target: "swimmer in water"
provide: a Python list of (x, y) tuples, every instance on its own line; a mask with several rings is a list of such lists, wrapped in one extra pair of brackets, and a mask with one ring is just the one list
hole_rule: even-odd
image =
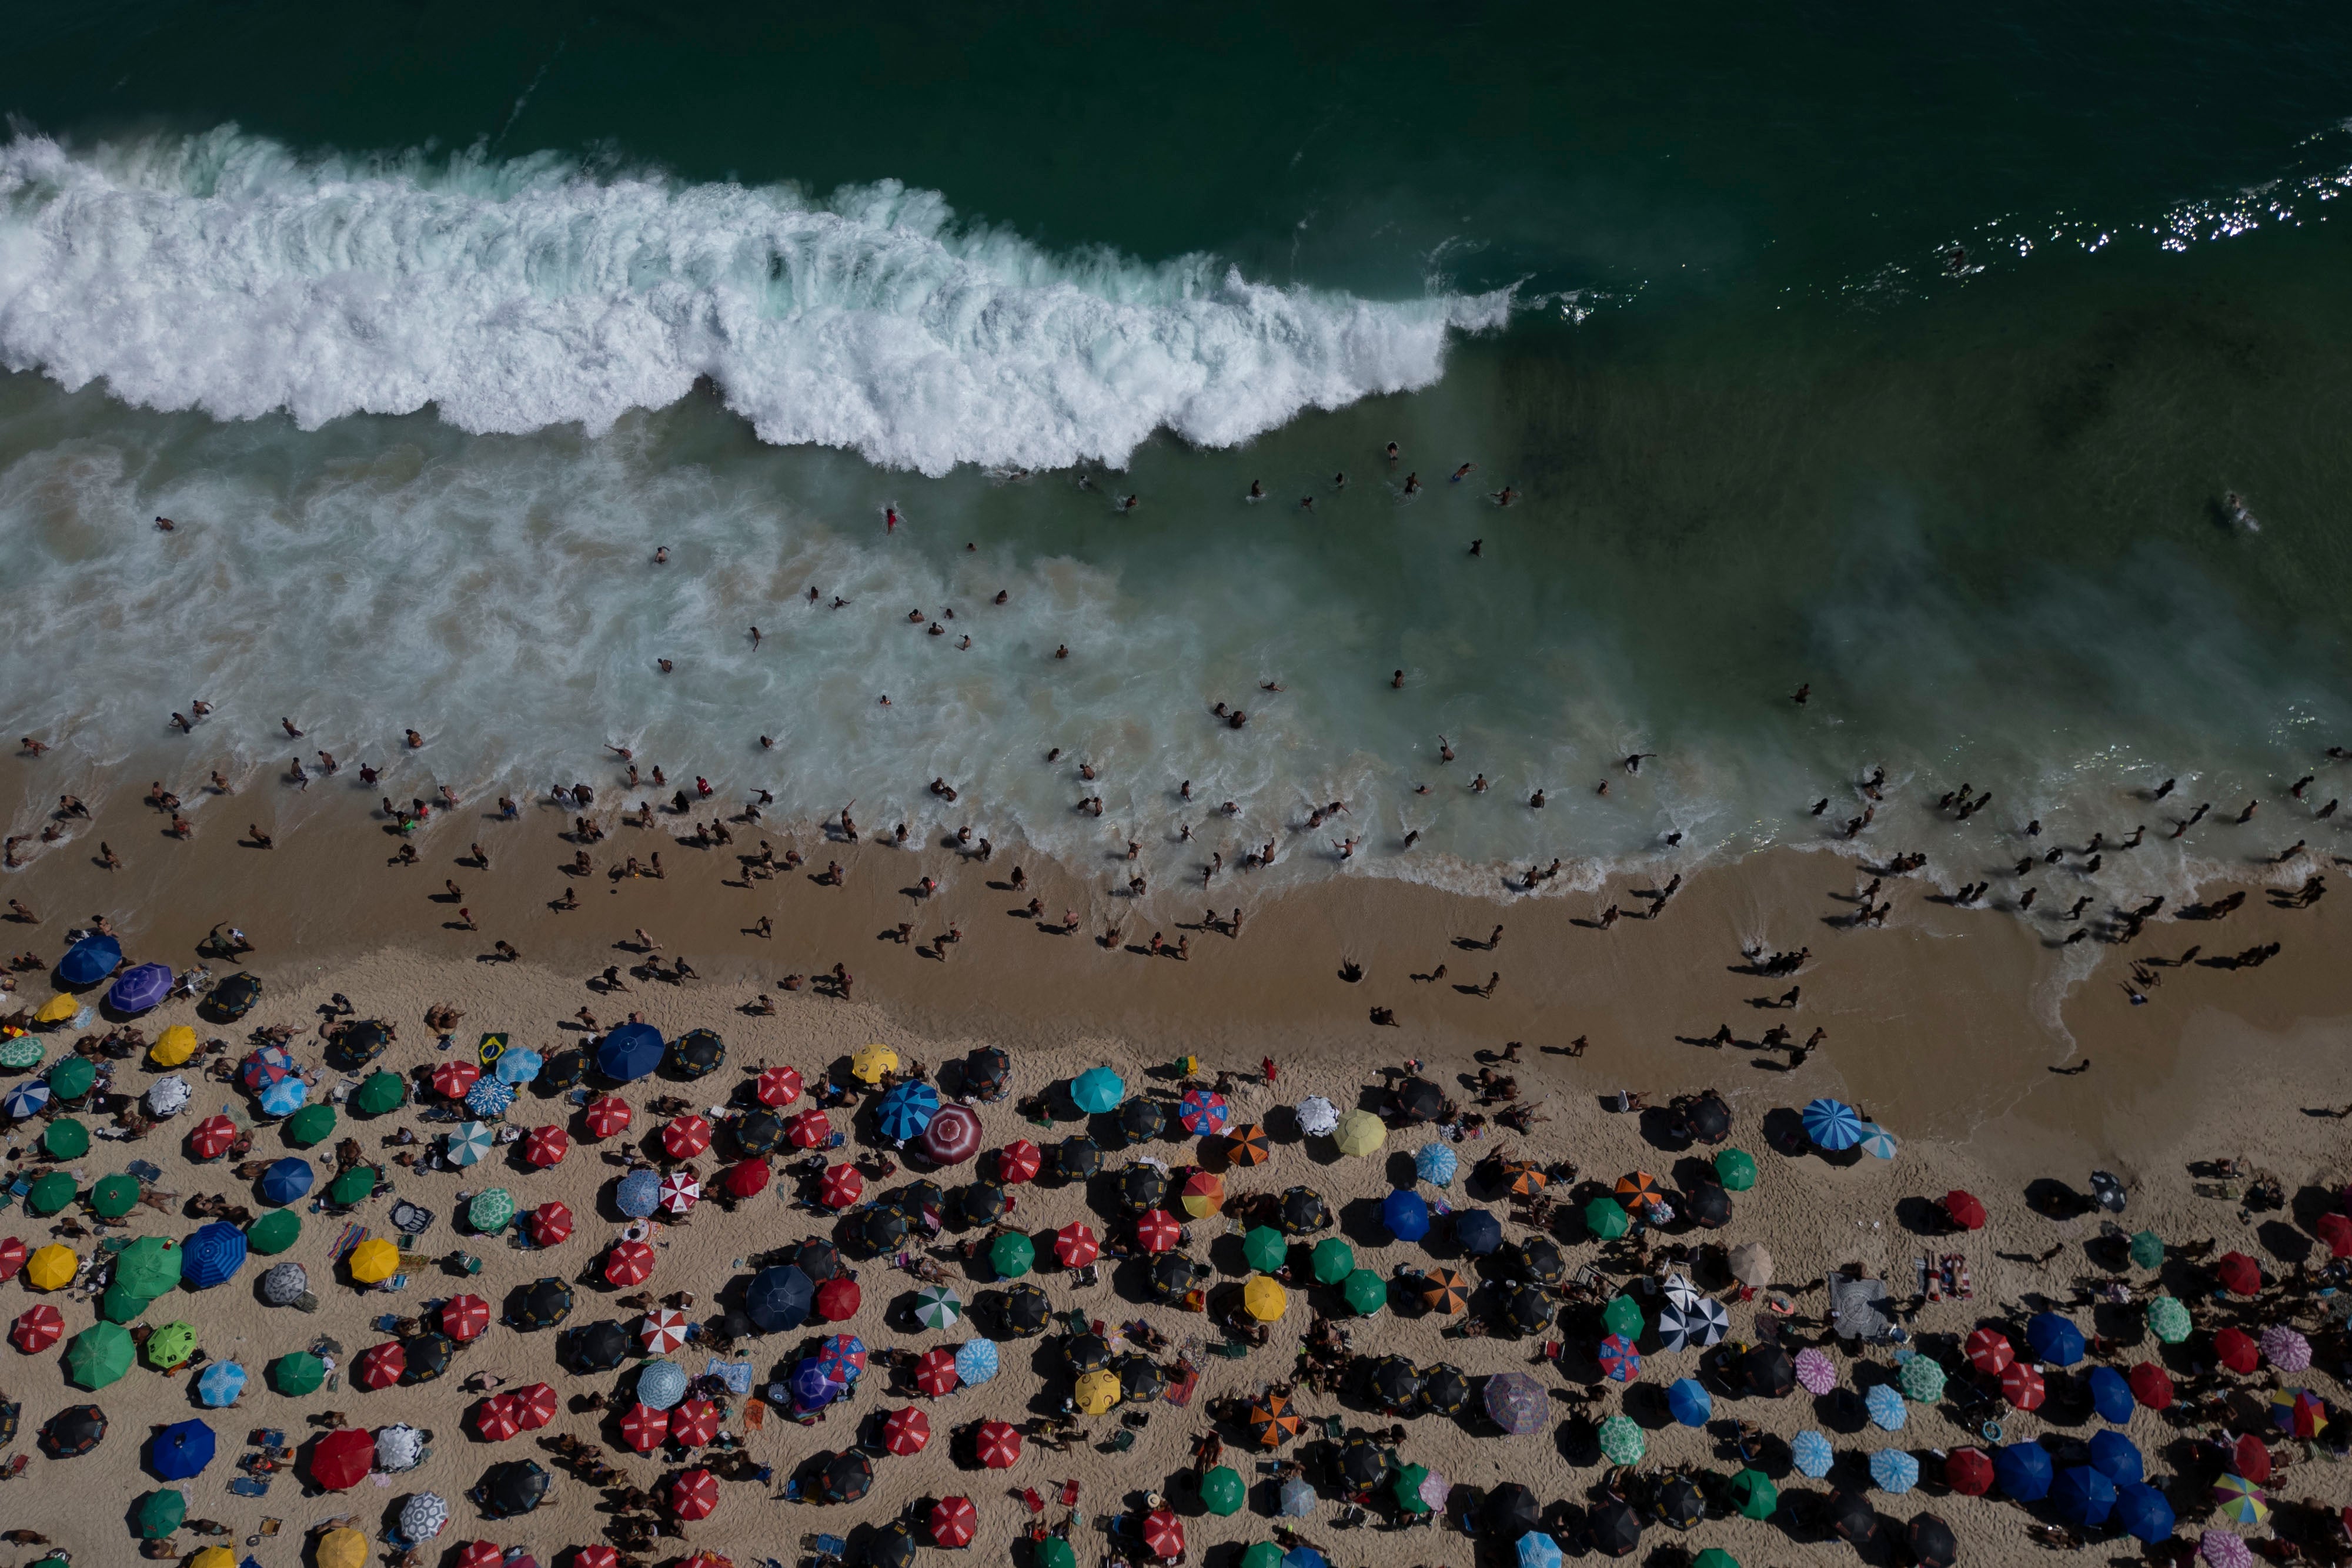
[(899, 519), (894, 505), (886, 507), (885, 512), (886, 534), (894, 534)]
[(1253, 502), (1264, 499), (1264, 492), (1260, 482), (1255, 479), (1251, 483), (1246, 499)]
[(1457, 468), (1451, 476), (1451, 480), (1457, 483), (1465, 478), (1473, 470), (1475, 465), (1473, 463), (1465, 462)]

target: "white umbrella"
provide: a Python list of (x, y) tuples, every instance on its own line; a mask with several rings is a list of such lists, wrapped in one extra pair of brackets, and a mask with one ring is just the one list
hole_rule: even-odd
[(411, 1542), (422, 1542), (436, 1537), (449, 1520), (449, 1507), (439, 1496), (430, 1492), (422, 1492), (411, 1497), (403, 1506), (397, 1520), (401, 1534)]
[(1699, 1295), (1682, 1301), (1670, 1301), (1659, 1315), (1657, 1328), (1662, 1345), (1668, 1350), (1712, 1346), (1723, 1341), (1730, 1328), (1728, 1313), (1721, 1303)]
[(1730, 1272), (1737, 1281), (1752, 1288), (1761, 1288), (1769, 1283), (1773, 1273), (1773, 1260), (1768, 1249), (1759, 1243), (1748, 1242), (1732, 1249), (1728, 1260)]
[(146, 1103), (151, 1113), (160, 1119), (174, 1115), (188, 1105), (191, 1096), (190, 1086), (183, 1076), (173, 1074), (160, 1078), (151, 1084), (145, 1095)]
[(415, 1468), (421, 1460), (425, 1448), (424, 1436), (420, 1430), (405, 1424), (394, 1424), (379, 1428), (376, 1433), (376, 1468), (387, 1471), (403, 1471)]
[(1679, 1306), (1687, 1306), (1704, 1295), (1683, 1274), (1676, 1272), (1669, 1275), (1664, 1282), (1664, 1292), (1668, 1303)]
[(1296, 1114), (1302, 1131), (1310, 1135), (1322, 1135), (1329, 1134), (1337, 1128), (1339, 1118), (1338, 1110), (1328, 1099), (1321, 1096), (1309, 1096), (1297, 1105)]

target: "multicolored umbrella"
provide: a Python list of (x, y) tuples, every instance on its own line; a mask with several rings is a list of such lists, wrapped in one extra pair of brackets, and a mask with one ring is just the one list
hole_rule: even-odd
[(1223, 1094), (1192, 1089), (1183, 1094), (1180, 1106), (1180, 1120), (1188, 1133), (1197, 1136), (1214, 1135), (1223, 1132), (1230, 1121), (1230, 1106)]
[(515, 1092), (512, 1086), (494, 1077), (479, 1079), (466, 1093), (463, 1103), (477, 1118), (500, 1115), (515, 1103)]
[(1798, 1352), (1793, 1360), (1794, 1374), (1800, 1385), (1815, 1396), (1825, 1396), (1838, 1385), (1838, 1375), (1835, 1365), (1825, 1354), (1816, 1348), (1809, 1347)]
[(1482, 1400), (1486, 1416), (1506, 1432), (1514, 1435), (1527, 1435), (1542, 1429), (1549, 1415), (1549, 1396), (1536, 1380), (1525, 1373), (1507, 1372), (1487, 1378)]
[(461, 1167), (469, 1166), (488, 1156), (495, 1146), (495, 1129), (479, 1120), (469, 1120), (460, 1124), (446, 1136), (446, 1156), (451, 1164)]
[(1864, 1133), (1859, 1144), (1865, 1154), (1877, 1158), (1892, 1160), (1897, 1151), (1897, 1140), (1874, 1121), (1861, 1124)]
[(1641, 1358), (1633, 1343), (1621, 1334), (1610, 1334), (1601, 1341), (1596, 1356), (1603, 1373), (1610, 1379), (1622, 1382), (1630, 1382), (1639, 1377), (1641, 1366)]
[(2314, 1437), (2327, 1426), (2329, 1421), (2326, 1403), (2307, 1389), (2282, 1389), (2273, 1393), (2270, 1401), (2274, 1425), (2298, 1437)]
[(917, 1292), (913, 1308), (917, 1320), (927, 1329), (942, 1329), (950, 1326), (962, 1317), (964, 1310), (962, 1301), (953, 1290), (942, 1285), (927, 1285)]
[(2266, 1493), (2248, 1479), (2234, 1474), (2222, 1476), (2211, 1488), (2217, 1514), (2228, 1523), (2246, 1527), (2257, 1527), (2266, 1521), (2270, 1512)]
[(1262, 1125), (1253, 1124), (1232, 1128), (1227, 1134), (1227, 1157), (1232, 1164), (1242, 1166), (1251, 1166), (1265, 1163), (1271, 1154), (1269, 1142)]

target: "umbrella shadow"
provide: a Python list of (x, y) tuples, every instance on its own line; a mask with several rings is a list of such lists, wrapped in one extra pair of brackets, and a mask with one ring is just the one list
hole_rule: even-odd
[(1346, 1201), (1339, 1210), (1338, 1230), (1341, 1237), (1355, 1247), (1370, 1249), (1384, 1248), (1393, 1241), (1383, 1221), (1381, 1201), (1368, 1197), (1360, 1197)]

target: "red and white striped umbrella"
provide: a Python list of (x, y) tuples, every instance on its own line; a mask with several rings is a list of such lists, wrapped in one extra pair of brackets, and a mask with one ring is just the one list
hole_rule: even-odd
[(830, 1122), (823, 1111), (812, 1107), (789, 1119), (786, 1124), (788, 1139), (794, 1146), (809, 1149), (829, 1146), (833, 1133)]
[(60, 1312), (55, 1306), (44, 1303), (31, 1308), (16, 1320), (10, 1331), (10, 1340), (20, 1352), (28, 1354), (37, 1354), (58, 1342), (63, 1335), (64, 1321)]
[(651, 1355), (665, 1355), (687, 1343), (689, 1321), (683, 1312), (663, 1309), (646, 1314), (639, 1325), (638, 1337), (643, 1347)]
[(485, 1440), (504, 1441), (514, 1437), (520, 1429), (514, 1400), (509, 1396), (497, 1395), (482, 1402), (477, 1408), (475, 1422), (477, 1431)]
[(1073, 1222), (1060, 1228), (1055, 1235), (1054, 1249), (1058, 1259), (1066, 1267), (1077, 1268), (1096, 1260), (1099, 1255), (1099, 1244), (1096, 1234), (1084, 1223)]
[(461, 1343), (471, 1341), (485, 1332), (492, 1321), (489, 1304), (479, 1296), (460, 1293), (445, 1302), (439, 1314), (442, 1330), (450, 1339)]
[(215, 1115), (199, 1122), (188, 1134), (187, 1143), (191, 1156), (199, 1161), (205, 1161), (219, 1157), (236, 1142), (239, 1133), (234, 1122), (224, 1115)]
[(620, 1424), (622, 1438), (633, 1450), (641, 1454), (650, 1452), (667, 1439), (668, 1428), (668, 1417), (667, 1412), (638, 1403), (625, 1415)]
[(555, 1245), (569, 1238), (574, 1228), (573, 1217), (566, 1205), (559, 1201), (551, 1200), (539, 1206), (530, 1211), (528, 1221), (534, 1240), (541, 1247)]
[(593, 1136), (601, 1138), (612, 1136), (626, 1129), (633, 1120), (633, 1112), (626, 1102), (613, 1094), (603, 1094), (589, 1103), (583, 1112), (583, 1122)]
[(692, 1209), (700, 1197), (699, 1181), (690, 1174), (683, 1172), (671, 1172), (664, 1175), (658, 1187), (657, 1205), (664, 1212), (676, 1216), (685, 1215)]
[(525, 1159), (532, 1166), (541, 1168), (551, 1167), (561, 1163), (568, 1152), (570, 1145), (569, 1134), (560, 1126), (550, 1124), (534, 1128), (525, 1136), (523, 1152)]
[(461, 1100), (480, 1078), (480, 1070), (476, 1064), (461, 1060), (450, 1060), (438, 1064), (432, 1071), (430, 1081), (435, 1092), (444, 1098), (454, 1101)]
[(951, 1549), (968, 1546), (976, 1535), (977, 1524), (976, 1510), (969, 1497), (953, 1496), (939, 1500), (930, 1510), (927, 1522), (930, 1536), (935, 1545)]
[(1137, 1232), (1139, 1243), (1146, 1252), (1154, 1253), (1167, 1251), (1176, 1247), (1181, 1239), (1181, 1224), (1170, 1213), (1162, 1209), (1155, 1208), (1145, 1211), (1137, 1220)]
[(519, 1425), (523, 1430), (533, 1430), (545, 1427), (557, 1414), (559, 1403), (556, 1392), (544, 1382), (529, 1385), (513, 1393)]
[(1033, 1142), (1019, 1139), (998, 1151), (995, 1156), (998, 1180), (1001, 1185), (1011, 1185), (1033, 1180), (1038, 1174), (1042, 1166), (1042, 1153)]
[(672, 1484), (669, 1498), (673, 1511), (680, 1520), (693, 1521), (707, 1517), (714, 1511), (718, 1498), (717, 1479), (709, 1469), (696, 1469), (681, 1473)]
[(942, 1396), (957, 1388), (960, 1381), (954, 1352), (942, 1348), (936, 1348), (924, 1354), (918, 1361), (914, 1376), (917, 1386), (925, 1394), (934, 1397)]
[(927, 1414), (915, 1406), (906, 1406), (895, 1411), (887, 1418), (884, 1428), (885, 1447), (890, 1454), (905, 1457), (920, 1452), (927, 1445), (930, 1436), (930, 1423)]
[(672, 1159), (684, 1159), (698, 1155), (709, 1148), (711, 1141), (711, 1127), (705, 1118), (697, 1114), (687, 1114), (674, 1119), (663, 1127), (661, 1137), (664, 1149)]
[(979, 1116), (966, 1106), (949, 1104), (940, 1106), (922, 1134), (919, 1144), (925, 1156), (937, 1165), (950, 1165), (970, 1160), (981, 1151), (982, 1129)]
[(793, 1103), (803, 1092), (803, 1082), (801, 1074), (791, 1066), (768, 1068), (761, 1073), (756, 1082), (756, 1094), (761, 1103), (770, 1107), (780, 1107)]
[(685, 1400), (669, 1413), (669, 1441), (686, 1448), (709, 1444), (719, 1432), (719, 1413), (716, 1405), (709, 1399)]
[(824, 1171), (820, 1182), (820, 1198), (825, 1207), (838, 1210), (849, 1207), (860, 1199), (865, 1183), (862, 1174), (852, 1165), (845, 1164), (830, 1166)]
[(1022, 1450), (1022, 1436), (1018, 1429), (1002, 1421), (991, 1420), (981, 1425), (976, 1438), (976, 1454), (984, 1467), (993, 1469), (1007, 1469), (1018, 1460)]
[(642, 1242), (624, 1239), (613, 1245), (603, 1271), (607, 1282), (618, 1286), (628, 1286), (640, 1283), (651, 1275), (656, 1260), (652, 1249)]
[(1179, 1560), (1185, 1554), (1185, 1538), (1181, 1523), (1170, 1510), (1161, 1507), (1147, 1516), (1142, 1528), (1142, 1535), (1146, 1545), (1155, 1557), (1163, 1561)]

